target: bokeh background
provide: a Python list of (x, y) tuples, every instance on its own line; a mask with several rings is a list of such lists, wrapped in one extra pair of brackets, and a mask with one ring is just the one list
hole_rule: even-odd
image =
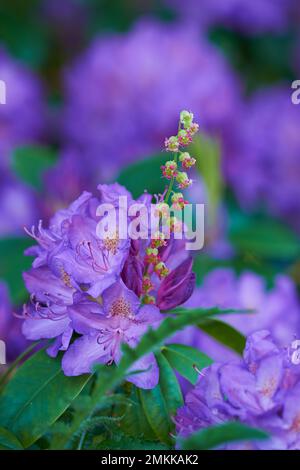
[(19, 311), (26, 297), (21, 273), (30, 266), (31, 260), (23, 256), (24, 249), (32, 243), (23, 230), (43, 219), (47, 223), (54, 212), (68, 204), (84, 190), (95, 191), (98, 183), (118, 181), (126, 185), (136, 197), (146, 188), (153, 193), (162, 189), (159, 167), (165, 156), (161, 154), (164, 138), (176, 131), (179, 110), (186, 109), (193, 111), (201, 130), (191, 151), (197, 159), (194, 186), (187, 196), (192, 201), (206, 203), (206, 248), (195, 256), (198, 290), (191, 302), (255, 308), (261, 313), (248, 325), (235, 325), (246, 332), (273, 325), (285, 345), (300, 329), (300, 313), (298, 293), (300, 280), (300, 107), (291, 103), (291, 82), (300, 77), (300, 5), (299, 0), (90, 0), (2, 0), (0, 7), (0, 79), (6, 82), (8, 102), (0, 107), (0, 338), (7, 340), (10, 359), (26, 345), (20, 335), (20, 322), (11, 314)]

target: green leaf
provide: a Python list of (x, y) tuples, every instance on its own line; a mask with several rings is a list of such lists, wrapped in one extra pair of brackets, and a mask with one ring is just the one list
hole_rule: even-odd
[(255, 216), (251, 217), (246, 217), (241, 214), (235, 214), (231, 223), (229, 238), (232, 244), (241, 252), (250, 253), (262, 258), (278, 260), (286, 260), (293, 259), (300, 255), (300, 240), (288, 227), (277, 221), (266, 217)]
[(56, 160), (54, 152), (50, 149), (46, 147), (31, 146), (18, 147), (13, 153), (12, 162), (12, 169), (23, 181), (31, 186), (38, 191), (42, 191), (43, 187), (43, 177), (45, 172), (54, 165)]
[(195, 348), (184, 345), (178, 344), (169, 344), (162, 347), (162, 352), (165, 357), (169, 362), (172, 367), (181, 375), (191, 383), (195, 385), (199, 377), (199, 373), (195, 370), (195, 366), (199, 371), (200, 370), (211, 365), (213, 361), (207, 356), (203, 353)]
[(234, 442), (256, 440), (267, 439), (269, 436), (264, 431), (246, 426), (238, 422), (227, 422), (229, 423), (209, 427), (201, 430), (195, 433), (186, 439), (179, 439), (181, 450), (206, 450), (215, 448), (223, 444)]
[(146, 190), (151, 194), (157, 194), (162, 192), (164, 188), (162, 183), (160, 167), (167, 159), (166, 154), (157, 154), (128, 166), (122, 170), (117, 179), (119, 183), (125, 186), (132, 194), (134, 198), (138, 198)]
[(197, 324), (201, 319), (222, 314), (232, 313), (232, 310), (223, 310), (216, 308), (210, 309), (193, 309), (191, 310), (185, 309), (185, 315), (168, 316), (160, 325), (156, 330), (150, 328), (134, 349), (125, 344), (122, 347), (123, 354), (119, 365), (112, 370), (110, 367), (102, 365), (95, 366), (95, 370), (98, 373), (99, 377), (93, 389), (90, 406), (86, 411), (86, 417), (96, 408), (99, 401), (99, 397), (103, 396), (121, 383), (128, 372), (140, 358), (151, 352), (157, 352), (162, 345), (165, 339), (171, 336), (177, 331), (185, 327), (190, 324)]
[(123, 415), (123, 418), (120, 424), (120, 428), (128, 435), (137, 438), (141, 438), (151, 440), (151, 441), (156, 439), (156, 435), (150, 425), (141, 402), (141, 399), (138, 388), (129, 383), (125, 383), (125, 389), (129, 389), (129, 394), (125, 395), (133, 402), (133, 406), (126, 406), (121, 407), (118, 413), (119, 415)]
[(157, 354), (157, 359), (160, 371), (160, 375), (159, 384), (154, 388), (150, 390), (139, 389), (139, 392), (144, 411), (149, 423), (155, 434), (161, 442), (168, 444), (171, 443), (170, 434), (174, 428), (174, 424), (170, 418), (175, 415), (178, 408), (183, 405), (183, 400), (180, 388), (176, 376), (166, 358), (164, 358), (161, 354)]
[(25, 448), (31, 445), (46, 432), (49, 427), (63, 414), (70, 404), (82, 390), (92, 376), (88, 375), (83, 375), (79, 377), (66, 377), (61, 370), (61, 356), (54, 359), (49, 357), (44, 350), (41, 350), (27, 360), (19, 369), (4, 389), (3, 393), (0, 398), (0, 421), (1, 425), (9, 429), (20, 441)]
[(242, 356), (246, 343), (246, 338), (238, 331), (233, 327), (226, 323), (220, 320), (214, 319), (208, 319), (196, 325), (200, 329), (215, 339), (219, 342), (233, 350)]
[(0, 427), (0, 450), (22, 450), (23, 448), (16, 436), (14, 436), (11, 432), (6, 429), (2, 427)]
[(21, 237), (17, 238), (6, 238), (0, 239), (0, 278), (8, 284), (12, 301), (15, 304), (19, 304), (26, 298), (27, 292), (24, 285), (22, 277), (22, 272), (27, 270), (30, 268), (33, 258), (24, 256), (24, 250), (33, 245), (33, 241), (29, 238)]

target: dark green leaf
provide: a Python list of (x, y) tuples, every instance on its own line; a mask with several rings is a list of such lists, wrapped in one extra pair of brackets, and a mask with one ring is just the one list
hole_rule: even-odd
[(97, 380), (92, 393), (90, 406), (86, 411), (86, 417), (96, 408), (100, 397), (104, 396), (107, 392), (113, 389), (123, 381), (128, 372), (140, 358), (151, 352), (157, 352), (162, 345), (165, 339), (171, 336), (177, 331), (190, 324), (196, 324), (201, 319), (215, 315), (232, 313), (232, 310), (221, 310), (217, 308), (210, 309), (193, 309), (191, 310), (185, 309), (185, 315), (170, 316), (165, 319), (156, 330), (150, 329), (143, 337), (135, 349), (130, 348), (126, 343), (122, 347), (123, 355), (117, 368), (112, 369), (106, 366), (100, 365), (95, 366), (95, 370), (99, 375), (100, 380)]
[(16, 436), (14, 436), (11, 432), (6, 429), (2, 427), (0, 427), (0, 450), (22, 450), (23, 448)]
[(21, 366), (5, 388), (0, 398), (0, 421), (1, 425), (9, 429), (12, 433), (16, 435), (24, 447), (28, 447), (44, 434), (47, 430), (66, 409), (81, 391), (90, 378), (90, 375), (85, 375), (78, 377), (66, 377), (61, 370), (61, 357), (54, 359), (49, 357), (43, 349), (31, 357)]
[(200, 329), (215, 339), (219, 342), (230, 348), (242, 356), (245, 346), (246, 342), (246, 338), (238, 331), (234, 328), (226, 323), (216, 319), (207, 319), (197, 325)]
[(50, 148), (35, 146), (18, 147), (13, 153), (12, 164), (13, 169), (20, 178), (35, 189), (39, 191), (43, 190), (43, 176), (45, 172), (55, 164), (55, 155)]
[(185, 345), (177, 344), (169, 344), (164, 346), (162, 350), (163, 354), (169, 362), (172, 367), (181, 375), (194, 385), (195, 385), (199, 377), (199, 373), (195, 370), (195, 366), (199, 370), (200, 370), (211, 365), (213, 361), (207, 356), (203, 353), (196, 349)]
[(183, 403), (181, 391), (176, 377), (168, 361), (161, 354), (157, 354), (157, 359), (160, 371), (160, 376), (159, 383), (155, 388), (148, 390), (139, 389), (139, 392), (144, 411), (149, 423), (155, 434), (160, 441), (168, 444), (171, 442), (170, 435), (174, 428), (174, 424), (170, 418), (175, 415), (177, 410)]
[(229, 423), (210, 427), (203, 429), (195, 433), (186, 439), (180, 441), (180, 448), (184, 450), (205, 450), (212, 449), (224, 444), (232, 442), (256, 440), (265, 439), (269, 437), (264, 431), (246, 426), (238, 422), (227, 422)]
[(33, 258), (24, 256), (24, 250), (35, 243), (29, 238), (22, 237), (24, 238), (8, 238), (0, 239), (0, 278), (6, 281), (9, 287), (12, 301), (15, 304), (21, 303), (26, 298), (27, 292), (24, 285), (22, 277), (22, 272), (27, 270), (30, 268)]
[(300, 255), (300, 240), (288, 227), (275, 220), (264, 217), (253, 217), (247, 218), (242, 215), (236, 217), (232, 222), (229, 236), (230, 240), (235, 247), (241, 252), (251, 253), (262, 258), (280, 260), (292, 259)]
[(167, 159), (166, 154), (157, 154), (149, 158), (137, 162), (125, 168), (120, 174), (118, 178), (118, 182), (126, 187), (132, 194), (134, 198), (138, 198), (146, 190), (151, 194), (157, 194), (163, 192), (164, 187), (162, 181), (160, 167)]

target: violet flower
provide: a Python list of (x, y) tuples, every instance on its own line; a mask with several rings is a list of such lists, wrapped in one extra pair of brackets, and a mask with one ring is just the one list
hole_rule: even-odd
[(299, 133), (300, 117), (300, 107), (293, 104), (291, 100), (291, 90), (290, 85), (283, 87), (277, 87), (257, 92), (251, 99), (245, 108), (238, 125), (236, 127), (236, 145), (224, 160), (224, 168), (229, 182), (233, 187), (242, 206), (249, 209), (263, 204), (273, 215), (281, 217), (300, 231), (300, 191), (299, 187), (300, 171), (300, 137)]
[[(231, 308), (238, 310), (250, 309), (254, 312), (249, 314), (243, 313), (229, 314), (219, 319), (226, 322), (244, 334), (248, 335), (260, 329), (266, 329), (270, 330), (275, 339), (282, 347), (288, 346), (295, 336), (300, 335), (300, 306), (295, 285), (291, 279), (284, 275), (279, 275), (275, 278), (273, 288), (267, 289), (265, 280), (255, 273), (245, 272), (238, 276), (230, 268), (219, 268), (207, 274), (201, 287), (196, 288), (190, 300), (186, 303), (187, 307), (194, 308), (198, 307), (207, 308), (216, 306), (224, 309)], [(200, 349), (213, 359), (219, 361), (227, 360), (238, 361), (238, 356), (231, 350), (222, 345), (206, 334), (194, 327), (189, 327), (173, 336), (172, 341), (190, 345)]]
[[(62, 366), (66, 375), (78, 375), (90, 372), (96, 363), (109, 364), (120, 361), (121, 355), (120, 347), (123, 342), (134, 348), (137, 345), (141, 337), (150, 327), (155, 328), (163, 318), (158, 308), (152, 305), (141, 305), (139, 298), (121, 282), (120, 280), (104, 291), (102, 298), (103, 306), (95, 305), (94, 310), (89, 304), (86, 309), (82, 306), (78, 309), (73, 307), (70, 314), (75, 331), (84, 335), (75, 341), (64, 356)], [(158, 367), (154, 355), (151, 353), (135, 363), (134, 370), (142, 370), (143, 372), (128, 377), (129, 381), (142, 388), (152, 388), (157, 385), (159, 376)]]
[(93, 171), (95, 181), (109, 177), (119, 171), (121, 166), (149, 154), (161, 150), (164, 137), (174, 133), (174, 124), (181, 109), (194, 109), (196, 119), (202, 129), (220, 137), (225, 142), (232, 133), (232, 124), (240, 104), (239, 83), (225, 60), (215, 47), (199, 37), (198, 32), (182, 27), (165, 25), (145, 20), (141, 21), (128, 34), (96, 39), (87, 51), (71, 66), (66, 70), (64, 79), (66, 102), (64, 117), (64, 134), (66, 142), (76, 146), (84, 155), (85, 160)]
[(175, 418), (177, 432), (179, 436), (185, 437), (196, 431), (211, 425), (238, 420), (245, 424), (265, 430), (271, 436), (268, 440), (237, 443), (221, 446), (226, 449), (269, 450), (285, 450), (300, 449), (300, 410), (298, 397), (300, 390), (300, 366), (292, 363), (289, 352), (280, 348), (267, 330), (262, 330), (253, 334), (248, 338), (243, 360), (239, 364), (225, 363), (216, 363), (203, 371), (194, 389), (187, 394), (184, 407), (179, 409)]
[(291, 23), (293, 9), (296, 5), (296, 0), (252, 0), (250, 3), (243, 0), (187, 0), (184, 4), (179, 0), (166, 0), (165, 3), (176, 10), (183, 19), (199, 25), (205, 30), (209, 27), (220, 26), (226, 27), (248, 34), (255, 35), (268, 32), (275, 32), (284, 30)]

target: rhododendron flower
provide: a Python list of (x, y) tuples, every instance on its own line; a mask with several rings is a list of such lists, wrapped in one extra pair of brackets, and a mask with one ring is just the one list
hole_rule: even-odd
[[(300, 306), (295, 285), (291, 279), (284, 275), (278, 275), (274, 280), (273, 286), (267, 290), (265, 279), (253, 272), (243, 272), (239, 277), (231, 268), (220, 268), (212, 271), (206, 275), (201, 286), (195, 289), (194, 293), (184, 306), (192, 308), (208, 308), (217, 306), (224, 309), (249, 310), (253, 313), (235, 313), (222, 316), (221, 320), (228, 323), (242, 333), (248, 335), (260, 329), (268, 329), (281, 347), (288, 346), (293, 339), (300, 334)], [(194, 327), (189, 327), (176, 334), (172, 341), (190, 345), (200, 349), (213, 359), (218, 361), (222, 360), (239, 361), (239, 356), (231, 350), (221, 344), (205, 333)]]
[[(109, 364), (120, 361), (121, 355), (120, 345), (124, 342), (133, 347), (137, 345), (142, 335), (147, 331), (149, 327), (154, 328), (158, 326), (163, 317), (160, 313), (158, 308), (152, 305), (142, 305), (139, 298), (120, 281), (119, 281), (104, 291), (101, 306), (95, 304), (94, 313), (92, 305), (87, 306), (86, 313), (82, 305), (80, 309), (71, 308), (72, 324), (77, 332), (84, 335), (75, 341), (64, 356), (62, 366), (66, 375), (79, 375), (91, 371), (94, 364), (98, 363)], [(134, 370), (140, 370), (144, 372), (127, 377), (129, 381), (142, 388), (152, 388), (157, 385), (159, 376), (158, 367), (154, 355), (151, 353), (135, 363)]]
[(270, 438), (266, 440), (240, 443), (221, 446), (226, 449), (244, 449), (285, 450), (300, 449), (300, 406), (298, 397), (300, 392), (300, 366), (292, 363), (286, 349), (280, 349), (270, 334), (267, 330), (262, 330), (253, 334), (248, 338), (243, 360), (239, 364), (225, 363), (216, 363), (202, 372), (194, 389), (187, 394), (184, 407), (178, 410), (175, 420), (178, 436), (187, 436), (193, 432), (211, 425), (220, 424), (227, 421), (238, 420), (246, 424), (266, 431), (270, 434)]

